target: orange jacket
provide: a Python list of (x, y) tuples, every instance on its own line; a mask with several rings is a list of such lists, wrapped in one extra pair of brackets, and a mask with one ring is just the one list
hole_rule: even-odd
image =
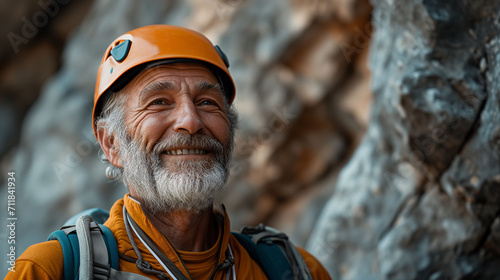
[[(168, 258), (189, 278), (189, 274), (195, 279), (208, 279), (214, 269), (225, 260), (225, 254), (218, 252), (226, 252), (229, 243), (234, 254), (236, 279), (268, 279), (257, 263), (253, 261), (245, 249), (230, 233), (230, 226), (228, 217), (223, 213), (217, 214), (220, 218), (223, 229), (220, 233), (216, 244), (209, 250), (202, 252), (190, 252), (176, 251), (162, 234), (151, 224), (142, 211), (138, 202), (125, 195), (124, 199), (118, 200), (111, 209), (109, 218), (105, 223), (112, 231), (117, 241), (120, 258), (119, 265), (121, 270), (132, 272), (156, 279), (153, 275), (145, 274), (139, 270), (134, 262), (128, 261), (127, 257), (137, 259), (125, 229), (122, 210), (124, 202), (129, 215), (148, 235), (162, 251), (164, 255)], [(63, 279), (63, 256), (61, 247), (58, 241), (48, 241), (30, 246), (15, 262), (15, 272), (10, 271), (4, 279), (32, 279), (36, 280), (55, 279)], [(314, 279), (330, 279), (329, 274), (315, 258), (303, 249), (298, 248), (310, 270)], [(164, 271), (160, 264), (138, 238), (134, 235), (135, 241), (144, 259), (149, 262), (154, 269)], [(217, 270), (213, 279), (225, 279), (227, 271)]]

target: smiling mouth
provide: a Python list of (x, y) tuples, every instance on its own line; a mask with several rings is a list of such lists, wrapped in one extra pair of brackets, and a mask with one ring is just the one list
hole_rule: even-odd
[(165, 153), (168, 155), (202, 155), (210, 153), (206, 150), (200, 149), (176, 149), (174, 150), (170, 150)]

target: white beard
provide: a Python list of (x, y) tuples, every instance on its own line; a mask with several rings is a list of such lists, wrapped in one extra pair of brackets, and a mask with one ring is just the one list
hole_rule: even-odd
[[(127, 143), (126, 148), (120, 150), (123, 159), (123, 179), (125, 184), (134, 190), (137, 199), (141, 201), (141, 206), (148, 210), (151, 214), (164, 213), (179, 210), (185, 210), (198, 212), (209, 208), (225, 189), (229, 175), (229, 164), (232, 144), (225, 149), (222, 144), (207, 136), (199, 135), (193, 136), (179, 133), (166, 140), (156, 144), (150, 155), (140, 147), (139, 142), (121, 140), (120, 143)], [(215, 159), (178, 161), (173, 168), (165, 167), (161, 158), (163, 152), (174, 147), (186, 145), (210, 149), (216, 154)]]

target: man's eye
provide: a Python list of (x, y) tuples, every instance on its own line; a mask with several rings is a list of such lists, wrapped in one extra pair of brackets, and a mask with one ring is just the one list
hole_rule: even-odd
[(157, 99), (150, 103), (150, 105), (164, 105), (166, 104), (165, 100), (161, 99)]
[(201, 103), (201, 105), (206, 105), (204, 106), (211, 105), (215, 105), (217, 104), (213, 101), (209, 100), (203, 100)]

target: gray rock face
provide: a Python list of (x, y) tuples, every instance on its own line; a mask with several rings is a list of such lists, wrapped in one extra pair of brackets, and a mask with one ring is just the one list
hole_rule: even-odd
[[(13, 152), (13, 162), (3, 163), (3, 170), (16, 170), (18, 226), (16, 230), (17, 255), (30, 244), (42, 241), (68, 217), (86, 208), (95, 207), (109, 208), (114, 201), (125, 193), (124, 187), (105, 178), (90, 124), (93, 90), (97, 66), (108, 42), (131, 28), (154, 23), (178, 24), (199, 30), (224, 49), (231, 61), (231, 71), (237, 84), (236, 106), (241, 120), (230, 187), (223, 198), (235, 229), (242, 225), (264, 222), (287, 232), (298, 245), (309, 239), (308, 247), (325, 265), (335, 279), (497, 279), (500, 247), (499, 88), (500, 66), (499, 3), (491, 1), (462, 1), (372, 0), (375, 7), (370, 24), (370, 8), (366, 1), (355, 0), (339, 1), (262, 1), (164, 1), (96, 0), (88, 16), (66, 47), (60, 72), (48, 82), (24, 121), (21, 140)], [(369, 49), (374, 103), (370, 113), (370, 75), (365, 66)], [(0, 231), (0, 252), (6, 251), (6, 234), (4, 226)], [(13, 143), (0, 143), (1, 153)], [(6, 69), (2, 80), (13, 82)], [(0, 198), (0, 209), (6, 209), (6, 200)], [(1, 254), (0, 261), (5, 266), (5, 254)], [(0, 211), (3, 221), (7, 213)], [(365, 134), (368, 117), (371, 121)], [(1, 114), (12, 115), (7, 109)]]
[[(351, 155), (365, 130), (371, 98), (369, 87), (370, 74), (366, 67), (370, 29), (363, 29), (371, 16), (368, 1), (262, 1), (211, 1), (201, 0), (179, 1), (162, 1), (96, 0), (86, 18), (65, 47), (60, 71), (45, 86), (23, 122), (21, 140), (11, 152), (13, 160), (3, 159), (4, 174), (9, 170), (16, 170), (18, 226), (16, 230), (17, 256), (30, 244), (43, 241), (71, 215), (90, 207), (108, 208), (127, 191), (124, 187), (105, 178), (103, 166), (98, 159), (98, 147), (91, 129), (91, 110), (96, 71), (103, 52), (110, 41), (127, 30), (147, 24), (164, 23), (186, 26), (202, 32), (227, 53), (231, 63), (230, 70), (237, 84), (236, 108), (240, 114), (240, 124), (230, 185), (222, 200), (227, 206), (233, 229), (262, 222), (287, 232), (297, 244), (304, 244), (322, 207), (330, 195), (340, 169)], [(7, 247), (5, 227), (0, 227), (0, 252)], [(4, 253), (0, 257), (1, 266), (6, 265)], [(6, 200), (0, 199), (0, 208), (5, 209)], [(35, 76), (38, 68), (28, 63)], [(8, 146), (0, 143), (0, 152)], [(1, 219), (5, 218), (6, 212), (0, 211)], [(357, 46), (353, 51), (347, 48), (352, 45)], [(65, 23), (57, 27), (64, 29)]]
[(41, 88), (48, 79), (57, 72), (60, 64), (60, 54), (71, 31), (79, 25), (92, 4), (92, 1), (59, 1), (51, 0), (37, 1), (21, 0), (16, 2), (6, 1), (0, 3), (0, 18), (2, 23), (0, 27), (0, 102), (1, 106), (0, 113), (0, 157), (9, 157), (8, 151), (19, 142), (20, 128), (24, 117), (28, 109), (38, 97)]
[(382, 1), (373, 1), (374, 9), (373, 20), (376, 32), (373, 38), (370, 63), (373, 76), (373, 89), (375, 97), (368, 130), (359, 148), (341, 173), (334, 193), (324, 210), (308, 246), (323, 261), (335, 279), (499, 279), (500, 268), (491, 264), (499, 261), (498, 250), (499, 180), (500, 168), (498, 138), (499, 86), (497, 79), (499, 69), (498, 20), (499, 3), (487, 1)]

